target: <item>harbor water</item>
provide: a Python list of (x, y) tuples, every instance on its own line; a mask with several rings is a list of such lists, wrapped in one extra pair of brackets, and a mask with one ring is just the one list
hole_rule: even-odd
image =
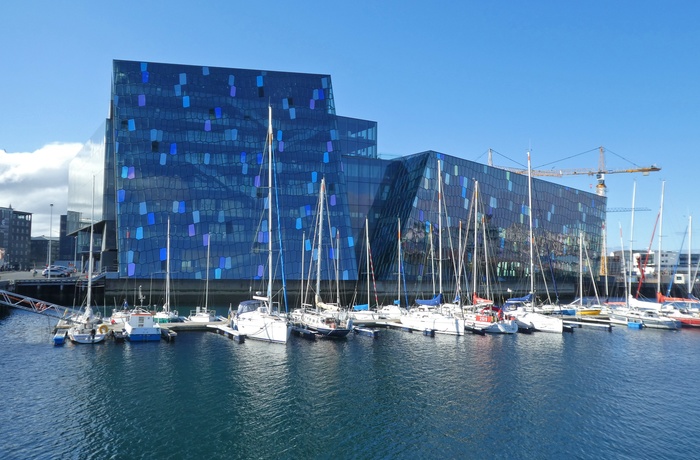
[(174, 343), (116, 343), (52, 346), (50, 331), (53, 325), (48, 318), (14, 309), (0, 321), (0, 458), (7, 459), (95, 458), (228, 459), (546, 458), (687, 458), (697, 455), (697, 428), (700, 424), (700, 398), (696, 397), (700, 374), (700, 331), (684, 329), (680, 331), (576, 329), (572, 334), (429, 336), (394, 330), (382, 330), (379, 337), (350, 336), (343, 341), (291, 339), (287, 346), (249, 341), (240, 343), (210, 332), (181, 332)]

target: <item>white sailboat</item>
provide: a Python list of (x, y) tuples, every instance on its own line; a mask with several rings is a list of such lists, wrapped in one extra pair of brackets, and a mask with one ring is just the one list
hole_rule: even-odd
[(207, 255), (206, 278), (205, 286), (204, 307), (198, 306), (193, 310), (192, 310), (186, 320), (191, 322), (208, 323), (217, 321), (216, 313), (214, 309), (209, 309), (208, 306), (209, 271), (211, 239), (210, 238), (210, 234), (207, 234)]
[(368, 226), (368, 220), (366, 217), (365, 222), (366, 266), (367, 304), (355, 304), (352, 309), (348, 313), (354, 324), (361, 326), (373, 326), (382, 321), (378, 312), (378, 307), (374, 309), (371, 308), (370, 281), (371, 268), (370, 251), (369, 231)]
[(231, 327), (251, 339), (284, 344), (288, 341), (291, 333), (291, 325), (281, 315), (278, 308), (273, 308), (272, 293), (273, 265), (272, 260), (272, 218), (273, 198), (272, 189), (273, 185), (272, 174), (273, 163), (272, 150), (273, 135), (272, 130), (272, 116), (271, 107), (268, 107), (268, 133), (267, 137), (268, 157), (268, 195), (267, 200), (268, 214), (267, 219), (268, 229), (268, 256), (267, 260), (268, 280), (266, 296), (254, 295), (252, 299), (241, 302), (238, 307), (236, 314), (231, 319)]
[(154, 316), (155, 322), (160, 323), (179, 322), (180, 318), (178, 312), (170, 309), (170, 234), (170, 220), (168, 217), (167, 224), (166, 258), (166, 268), (165, 291), (165, 300), (161, 311), (157, 312)]
[(397, 249), (397, 279), (398, 283), (397, 298), (393, 305), (385, 305), (381, 307), (378, 307), (378, 313), (381, 320), (388, 322), (400, 322), (402, 316), (407, 315), (407, 310), (401, 307), (401, 292), (402, 270), (401, 241), (401, 223), (400, 219), (397, 219), (397, 242), (398, 240)]
[[(598, 303), (588, 305), (584, 305), (583, 300), (583, 273), (584, 269), (583, 260), (583, 253), (584, 249), (583, 240), (583, 232), (579, 232), (579, 297), (567, 306), (574, 309), (576, 315), (581, 316), (594, 316), (600, 314), (603, 306)], [(595, 283), (592, 284), (595, 290)], [(589, 272), (591, 272), (589, 263)], [(588, 257), (585, 258), (588, 262)], [(597, 290), (596, 292), (596, 299), (597, 297)]]
[(529, 235), (530, 267), (530, 287), (529, 302), (520, 302), (512, 304), (507, 311), (509, 315), (522, 324), (535, 330), (543, 332), (562, 333), (564, 329), (562, 320), (556, 317), (535, 312), (534, 279), (533, 236), (532, 209), (531, 161), (530, 160), (530, 154), (528, 151), (528, 193), (529, 215)]
[(478, 182), (475, 182), (474, 197), (474, 219), (475, 223), (474, 228), (473, 285), (472, 306), (464, 311), (464, 318), (465, 328), (477, 332), (481, 332), (507, 334), (512, 334), (518, 332), (518, 325), (516, 321), (511, 319), (504, 319), (501, 310), (495, 308), (494, 303), (490, 298), (490, 294), (488, 260), (488, 249), (486, 245), (486, 238), (485, 225), (482, 225), (484, 248), (485, 274), (486, 284), (486, 298), (481, 298), (477, 296), (477, 268), (478, 240), (477, 236), (478, 232)]
[(324, 201), (326, 191), (325, 188), (325, 178), (322, 178), (320, 186), (319, 205), (317, 216), (318, 222), (316, 238), (318, 242), (317, 250), (316, 271), (316, 290), (314, 298), (314, 309), (309, 308), (305, 305), (291, 313), (292, 322), (298, 327), (311, 331), (322, 337), (335, 338), (345, 338), (352, 329), (352, 320), (346, 321), (340, 317), (347, 313), (342, 312), (338, 303), (330, 303), (324, 302), (320, 294), (321, 267), (322, 261), (323, 219)]
[(104, 341), (109, 326), (100, 323), (100, 320), (94, 313), (91, 306), (92, 298), (93, 255), (94, 217), (94, 176), (93, 179), (93, 199), (90, 230), (89, 256), (87, 286), (86, 303), (85, 311), (78, 317), (73, 326), (68, 329), (67, 335), (72, 342), (79, 344), (94, 344)]
[(465, 329), (464, 318), (455, 315), (452, 308), (442, 309), (443, 302), (442, 283), (442, 206), (441, 161), (437, 159), (438, 205), (438, 228), (439, 250), (438, 267), (439, 281), (439, 292), (436, 297), (428, 301), (420, 301), (418, 305), (409, 309), (406, 315), (401, 316), (401, 323), (411, 329), (422, 331), (433, 331), (436, 333), (454, 335), (464, 335)]

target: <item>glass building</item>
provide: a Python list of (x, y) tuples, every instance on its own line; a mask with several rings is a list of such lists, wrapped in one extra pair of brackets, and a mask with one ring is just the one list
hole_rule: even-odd
[[(330, 75), (237, 69), (114, 60), (109, 118), (72, 162), (69, 174), (68, 233), (77, 235), (78, 252), (85, 255), (89, 245), (88, 228), (93, 221), (95, 255), (100, 269), (119, 279), (145, 279), (164, 276), (167, 258), (174, 279), (248, 281), (265, 278), (268, 238), (274, 239), (275, 280), (297, 281), (309, 275), (309, 262), (319, 257), (314, 242), (316, 211), (322, 177), (327, 185), (327, 228), (321, 257), (333, 261), (324, 265), (323, 279), (342, 279), (349, 285), (366, 277), (364, 222), (368, 221), (374, 278), (388, 290), (398, 282), (399, 222), (401, 227), (402, 282), (414, 287), (429, 281), (441, 265), (445, 286), (454, 285), (457, 265), (469, 273), (474, 244), (474, 215), (479, 222), (477, 243), (488, 248), (489, 264), (502, 282), (517, 282), (529, 273), (528, 177), (432, 151), (389, 160), (377, 158), (377, 122), (337, 116)], [(553, 281), (578, 277), (579, 232), (585, 232), (589, 254), (599, 257), (605, 213), (605, 197), (533, 179), (533, 221), (537, 271), (550, 273)], [(273, 152), (273, 232), (269, 235), (267, 219), (268, 194), (267, 155), (268, 106), (272, 112)]]

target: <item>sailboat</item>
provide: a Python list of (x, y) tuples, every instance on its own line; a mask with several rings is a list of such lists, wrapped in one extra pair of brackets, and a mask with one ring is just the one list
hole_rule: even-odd
[(181, 320), (176, 310), (171, 310), (170, 307), (170, 236), (170, 218), (168, 218), (167, 223), (166, 259), (166, 268), (165, 291), (165, 300), (161, 311), (157, 312), (154, 316), (155, 322), (159, 323), (180, 322)]
[(210, 234), (207, 234), (207, 262), (206, 277), (204, 301), (204, 307), (197, 306), (195, 310), (192, 310), (186, 320), (191, 322), (208, 323), (217, 321), (216, 313), (214, 309), (208, 309), (209, 270), (210, 258), (210, 251), (211, 243)]
[(268, 246), (267, 268), (268, 274), (267, 292), (265, 296), (254, 295), (252, 299), (241, 302), (238, 307), (236, 314), (231, 316), (231, 328), (251, 339), (284, 344), (288, 341), (291, 333), (291, 325), (280, 315), (279, 308), (273, 308), (272, 293), (273, 265), (272, 260), (272, 218), (273, 198), (272, 191), (273, 187), (272, 172), (273, 168), (272, 145), (273, 138), (272, 127), (272, 114), (271, 107), (268, 107), (268, 133), (267, 137), (268, 157), (268, 195), (267, 200), (268, 214), (267, 218)]
[(316, 290), (314, 298), (314, 308), (312, 309), (303, 304), (301, 308), (293, 310), (291, 318), (295, 326), (312, 331), (321, 337), (336, 338), (345, 338), (352, 329), (352, 320), (346, 321), (341, 319), (342, 312), (338, 303), (330, 303), (324, 302), (320, 294), (321, 267), (322, 263), (323, 217), (325, 191), (325, 177), (321, 180), (319, 197), (317, 236), (318, 243), (317, 250), (316, 273)]
[(398, 234), (397, 242), (398, 240), (397, 249), (397, 277), (398, 285), (397, 298), (393, 305), (385, 305), (377, 309), (380, 319), (387, 322), (400, 322), (402, 316), (407, 314), (407, 310), (401, 306), (401, 293), (402, 271), (401, 240), (401, 223), (400, 218), (397, 221)]
[(94, 221), (94, 176), (93, 179), (93, 199), (90, 232), (89, 257), (86, 302), (85, 312), (78, 317), (73, 326), (69, 328), (67, 333), (70, 340), (75, 343), (80, 344), (94, 344), (104, 341), (106, 334), (109, 329), (107, 325), (99, 325), (100, 320), (94, 313), (91, 306), (92, 300), (93, 251)]
[(563, 333), (564, 328), (562, 319), (556, 317), (535, 312), (535, 307), (536, 299), (534, 295), (534, 268), (533, 247), (532, 198), (531, 167), (530, 152), (528, 152), (528, 194), (529, 216), (529, 242), (530, 264), (530, 294), (524, 298), (528, 300), (518, 299), (518, 302), (510, 303), (506, 301), (507, 314), (527, 328), (532, 328), (536, 331), (558, 333)]
[(367, 304), (355, 304), (352, 309), (348, 313), (354, 324), (364, 326), (373, 326), (382, 321), (377, 310), (373, 310), (371, 307), (370, 282), (371, 263), (370, 254), (370, 244), (369, 239), (368, 218), (365, 219), (366, 259), (366, 271), (367, 277), (366, 281), (367, 287)]
[[(569, 307), (574, 309), (576, 315), (583, 316), (595, 316), (600, 314), (603, 307), (601, 304), (584, 305), (583, 300), (583, 273), (584, 269), (583, 260), (583, 252), (584, 248), (583, 243), (583, 232), (579, 232), (579, 290), (580, 296), (571, 303)], [(595, 289), (595, 283), (593, 285)], [(587, 261), (588, 257), (586, 257)]]
[(477, 268), (478, 240), (477, 236), (478, 232), (478, 182), (475, 182), (474, 197), (474, 216), (475, 224), (474, 228), (473, 281), (472, 307), (464, 310), (464, 320), (465, 328), (478, 332), (512, 334), (518, 332), (518, 325), (516, 321), (511, 319), (504, 319), (502, 311), (494, 306), (494, 302), (488, 298), (489, 291), (488, 249), (486, 246), (486, 238), (485, 225), (482, 225), (484, 248), (485, 274), (487, 298), (481, 298), (477, 296)]
[(441, 172), (441, 161), (437, 159), (438, 181), (438, 228), (439, 250), (438, 267), (439, 279), (439, 291), (434, 298), (425, 300), (416, 300), (417, 306), (411, 307), (406, 315), (401, 316), (401, 323), (410, 329), (422, 331), (434, 331), (435, 333), (455, 335), (464, 335), (465, 329), (464, 318), (455, 315), (452, 308), (446, 309), (438, 308), (443, 306), (442, 279), (442, 238), (441, 234), (442, 228), (442, 195)]

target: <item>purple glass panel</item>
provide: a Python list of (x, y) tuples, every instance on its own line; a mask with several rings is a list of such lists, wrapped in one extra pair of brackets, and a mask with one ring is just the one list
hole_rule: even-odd
[(195, 231), (195, 225), (193, 224), (189, 224), (188, 229), (188, 233), (190, 237), (195, 236), (196, 232)]
[(133, 166), (128, 168), (128, 179), (134, 179), (135, 177), (135, 169)]
[(204, 130), (208, 132), (211, 131), (211, 121), (209, 120), (205, 120), (204, 126)]
[(235, 97), (236, 95), (236, 88), (235, 86), (231, 86), (230, 91), (230, 95), (231, 97)]
[(314, 99), (310, 99), (309, 104), (309, 108), (312, 110), (316, 109), (315, 108), (315, 101)]
[(142, 107), (146, 105), (146, 98), (144, 94), (140, 94), (139, 96), (138, 94), (138, 105)]
[(284, 152), (284, 141), (279, 141), (278, 144), (278, 148), (279, 152)]
[(133, 276), (135, 273), (135, 265), (134, 263), (130, 263), (128, 264), (128, 268), (127, 275), (129, 276)]
[(333, 146), (332, 141), (327, 141), (327, 150), (328, 152), (332, 152), (333, 150)]

